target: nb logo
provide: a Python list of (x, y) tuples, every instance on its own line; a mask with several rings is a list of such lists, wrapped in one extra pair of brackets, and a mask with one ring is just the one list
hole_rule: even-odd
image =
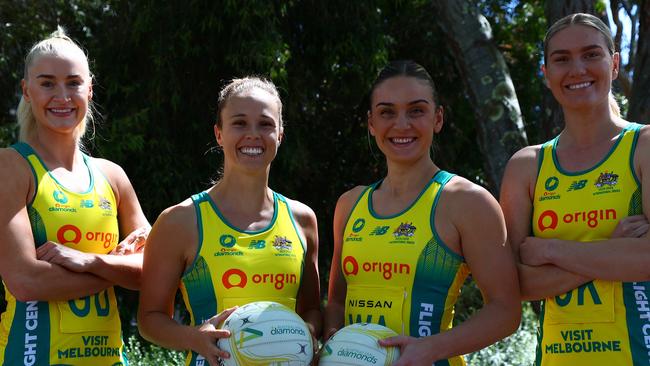
[(94, 204), (92, 200), (81, 200), (80, 205), (80, 207), (85, 208), (93, 208), (94, 206)]
[(579, 190), (583, 189), (588, 181), (585, 178), (584, 180), (576, 181), (572, 182), (567, 191), (568, 192), (572, 191)]
[(370, 235), (373, 236), (378, 236), (385, 235), (388, 231), (391, 228), (388, 226), (377, 226), (376, 228), (371, 231)]
[(250, 244), (249, 245), (249, 249), (261, 249), (265, 248), (265, 240), (252, 240)]

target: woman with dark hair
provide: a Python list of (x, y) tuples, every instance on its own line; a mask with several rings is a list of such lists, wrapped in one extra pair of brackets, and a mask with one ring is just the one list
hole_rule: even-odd
[[(371, 322), (387, 326), (401, 335), (379, 342), (384, 346), (400, 346), (402, 354), (396, 365), (465, 365), (462, 355), (482, 348), (513, 332), (519, 324), (521, 312), (515, 264), (506, 242), (505, 223), (497, 202), (486, 190), (461, 177), (442, 170), (433, 162), (430, 151), (434, 135), (441, 130), (443, 123), (443, 109), (438, 100), (432, 79), (423, 67), (411, 61), (394, 61), (383, 69), (371, 89), (367, 128), (387, 160), (387, 177), (369, 186), (359, 186), (343, 194), (338, 200), (334, 218), (334, 249), (329, 286), (329, 297), (326, 312), (325, 339), (344, 325), (359, 322)], [(452, 329), (453, 309), (462, 285), (470, 270), (484, 296), (485, 306), (467, 321)]]
[(509, 240), (519, 260), (518, 267), (522, 296), (524, 300), (542, 300), (536, 365), (645, 365), (649, 364), (650, 309), (647, 304), (650, 291), (650, 242), (648, 236), (647, 211), (650, 204), (650, 128), (623, 120), (611, 93), (611, 83), (618, 76), (620, 59), (607, 26), (595, 16), (578, 13), (562, 18), (550, 27), (545, 38), (543, 71), (547, 85), (563, 109), (565, 127), (557, 137), (545, 144), (526, 147), (515, 154), (508, 163), (502, 184), (501, 203), (507, 224)]

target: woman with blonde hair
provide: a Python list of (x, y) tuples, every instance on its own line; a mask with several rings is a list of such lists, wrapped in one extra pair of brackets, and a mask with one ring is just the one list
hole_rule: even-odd
[(119, 166), (107, 160), (93, 158), (82, 152), (80, 141), (92, 116), (92, 78), (85, 53), (60, 29), (32, 47), (26, 58), (21, 100), (18, 110), (18, 122), (20, 126), (20, 142), (0, 151), (0, 180), (4, 183), (0, 195), (0, 272), (5, 288), (7, 310), (2, 314), (0, 330), (0, 365), (41, 365), (64, 364), (69, 365), (126, 364), (117, 305), (113, 285), (138, 289), (143, 256), (137, 253), (146, 238), (149, 226), (126, 174)]
[(647, 304), (650, 291), (650, 243), (648, 235), (648, 210), (650, 206), (650, 128), (622, 119), (611, 95), (611, 84), (619, 73), (620, 59), (607, 26), (594, 15), (578, 13), (562, 18), (549, 28), (544, 43), (544, 76), (548, 87), (563, 109), (566, 126), (557, 137), (545, 144), (526, 147), (515, 154), (508, 163), (502, 184), (501, 203), (506, 220), (509, 240), (519, 260), (518, 268), (523, 300), (542, 300), (536, 365), (645, 365), (649, 364), (650, 309)]

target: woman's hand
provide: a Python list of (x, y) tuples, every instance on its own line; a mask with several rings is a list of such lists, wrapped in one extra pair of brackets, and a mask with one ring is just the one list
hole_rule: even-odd
[(431, 353), (434, 349), (429, 342), (429, 338), (416, 338), (408, 336), (394, 336), (379, 341), (379, 345), (383, 347), (390, 347), (392, 346), (400, 348), (400, 356), (394, 366), (402, 366), (431, 365), (435, 360)]
[(119, 255), (127, 255), (131, 254), (140, 253), (144, 250), (144, 246), (146, 242), (148, 236), (151, 229), (150, 227), (140, 227), (132, 232), (123, 240), (118, 244), (110, 254)]
[(73, 272), (86, 272), (89, 265), (90, 266), (94, 259), (94, 255), (90, 253), (86, 253), (51, 241), (50, 240), (36, 249), (37, 259), (59, 265)]
[(531, 266), (540, 266), (546, 264), (551, 263), (550, 257), (550, 253), (552, 250), (552, 246), (554, 239), (547, 239), (532, 237), (526, 237), (519, 247), (519, 252), (521, 263)]
[(637, 215), (625, 217), (624, 219), (620, 220), (610, 238), (639, 238), (645, 235), (650, 227), (645, 215)]
[(230, 331), (218, 328), (219, 326), (237, 307), (233, 307), (223, 311), (209, 319), (199, 326), (197, 326), (197, 331), (192, 342), (192, 349), (204, 357), (208, 361), (211, 366), (219, 366), (219, 358), (223, 358), (226, 359), (230, 357), (229, 353), (221, 349), (217, 345), (218, 339), (230, 337)]

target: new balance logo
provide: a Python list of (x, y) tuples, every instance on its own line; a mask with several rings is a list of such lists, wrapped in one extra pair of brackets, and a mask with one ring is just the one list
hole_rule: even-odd
[(588, 180), (584, 179), (579, 181), (574, 181), (569, 187), (567, 191), (568, 192), (583, 189), (586, 185), (587, 181)]
[(371, 231), (370, 235), (373, 236), (378, 236), (385, 235), (388, 231), (391, 228), (388, 226), (377, 226), (376, 228)]

